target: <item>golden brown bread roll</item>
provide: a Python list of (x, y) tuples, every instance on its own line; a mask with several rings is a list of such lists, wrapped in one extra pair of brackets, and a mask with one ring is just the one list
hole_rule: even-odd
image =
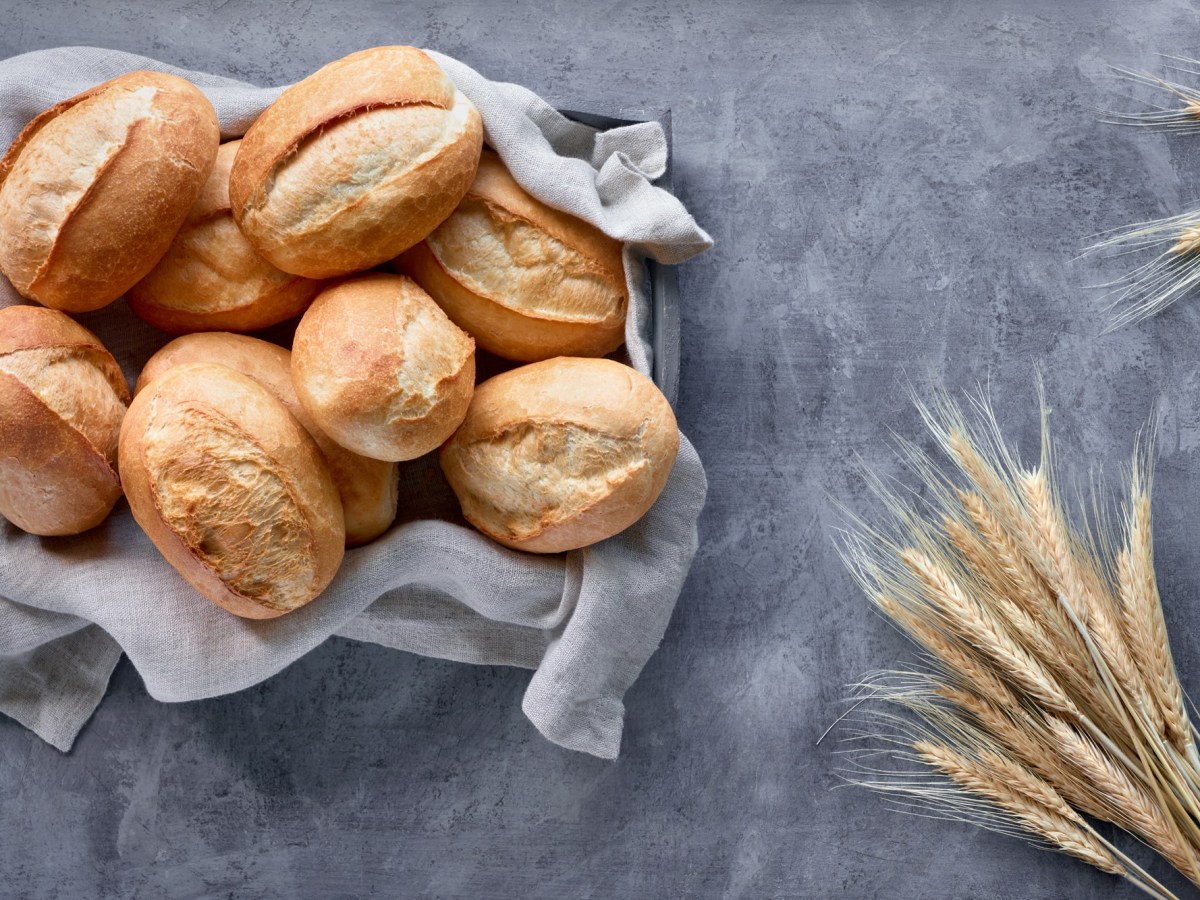
[(0, 308), (0, 514), (25, 531), (38, 535), (74, 535), (97, 525), (107, 516), (122, 493), (116, 469), (119, 430), (130, 399), (128, 388), (117, 362), (94, 335), (61, 312), (30, 306)]
[(120, 473), (135, 518), (163, 555), (202, 595), (235, 615), (256, 619), (274, 618), (305, 605), (322, 592), (337, 571), (344, 553), (343, 516), (337, 490), (312, 439), (275, 396), (253, 379), (225, 366), (194, 363), (175, 366), (147, 385), (130, 406), (120, 436)]
[(146, 322), (172, 334), (202, 331), (256, 331), (301, 314), (321, 288), (322, 282), (282, 272), (257, 253), (233, 220), (228, 191), (229, 175), (240, 141), (232, 141), (221, 145), (209, 176), (168, 251), (149, 274), (130, 289), (127, 298), (133, 311)]
[(523, 362), (562, 356), (604, 356), (623, 343), (627, 298), (621, 243), (586, 222), (544, 204), (524, 192), (495, 153), (484, 150), (474, 182), (455, 211), (425, 239), (396, 260), (396, 267), (412, 277), (439, 303), (453, 321), (473, 336), (481, 348), (506, 358)]
[(347, 547), (368, 543), (384, 532), (395, 519), (398, 505), (398, 469), (397, 464), (363, 457), (339, 445), (318, 428), (298, 400), (291, 380), (289, 351), (274, 344), (247, 336), (216, 332), (185, 335), (167, 344), (148, 360), (138, 379), (135, 394), (172, 367), (180, 364), (202, 362), (224, 365), (252, 378), (265, 387), (281, 401), (311, 435), (319, 448), (339, 493), (343, 509)]
[(474, 177), (482, 145), (482, 124), (478, 112), (428, 55), (412, 47), (380, 47), (355, 53), (329, 64), (283, 92), (245, 134), (230, 176), (230, 197), (235, 219), (258, 251), (280, 269), (315, 279), (343, 275), (385, 262), (422, 239), (454, 209)]
[(630, 367), (607, 359), (555, 358), (502, 373), (478, 386), (463, 424), (441, 450), (440, 462), (470, 524), (504, 545), (525, 551), (552, 553), (586, 546), (619, 533), (642, 517), (662, 492), (678, 452), (678, 429), (669, 403), (653, 382)]
[(118, 77), (53, 106), (31, 121), (0, 160), (0, 269), (21, 294), (53, 308), (77, 313), (106, 306), (148, 273), (164, 254), (205, 181), (218, 149), (219, 129), (215, 110), (198, 88), (178, 76), (141, 71)]
[(415, 458), (438, 447), (461, 424), (473, 391), (475, 371), (474, 344), (412, 280), (398, 275), (374, 273), (341, 281), (322, 292), (302, 318), (293, 340), (292, 377), (299, 399), (319, 428), (343, 446), (374, 459), (401, 461)]

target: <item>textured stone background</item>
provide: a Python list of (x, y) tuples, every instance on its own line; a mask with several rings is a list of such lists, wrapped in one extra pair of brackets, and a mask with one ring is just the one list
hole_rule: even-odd
[(1030, 452), (1036, 440), (1032, 367), (1042, 365), (1064, 456), (1116, 473), (1156, 400), (1164, 411), (1156, 508), (1160, 574), (1178, 658), (1193, 696), (1200, 694), (1198, 525), (1200, 426), (1195, 358), (1200, 302), (1106, 338), (1091, 282), (1114, 269), (1071, 259), (1089, 233), (1183, 209), (1197, 193), (1199, 142), (1103, 127), (1092, 112), (1118, 94), (1105, 63), (1157, 67), (1155, 52), (1195, 54), (1196, 4), (1011, 0), (990, 3), (562, 2), (536, 9), (458, 0), (441, 3), (80, 0), (53, 5), (0, 2), (0, 56), (67, 43), (117, 47), (266, 84), (298, 79), (326, 61), (367, 45), (411, 42), (456, 55), (492, 77), (517, 81), (578, 109), (670, 105), (674, 110), (679, 192), (718, 241), (715, 251), (683, 267), (683, 393), (679, 419), (708, 464), (711, 487), (699, 556), (663, 646), (630, 694), (624, 755), (612, 764), (561, 751), (538, 737), (518, 710), (527, 673), (442, 663), (336, 640), (257, 689), (218, 700), (170, 706), (151, 701), (127, 663), (72, 754), (63, 757), (8, 720), (0, 721), (0, 895), (25, 897), (464, 898), (1044, 898), (1136, 895), (1084, 866), (975, 829), (904, 817), (856, 790), (835, 790), (833, 745), (814, 742), (840, 711), (846, 683), (907, 653), (903, 641), (867, 609), (831, 551), (832, 497), (867, 510), (853, 455), (893, 472), (887, 431), (919, 435), (904, 384), (934, 379), (959, 388), (988, 380), (1005, 428)]

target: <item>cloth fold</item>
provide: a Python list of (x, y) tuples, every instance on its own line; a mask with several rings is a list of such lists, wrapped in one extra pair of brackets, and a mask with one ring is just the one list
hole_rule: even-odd
[[(547, 557), (507, 550), (463, 525), (453, 497), (428, 459), (402, 468), (402, 519), (382, 539), (348, 553), (331, 587), (311, 605), (280, 619), (259, 623), (230, 616), (192, 591), (159, 555), (121, 502), (106, 523), (77, 538), (34, 538), (0, 519), (0, 709), (58, 748), (66, 751), (97, 706), (122, 651), (129, 656), (155, 699), (180, 702), (231, 693), (268, 678), (333, 635), (468, 663), (518, 666), (534, 670), (522, 710), (545, 737), (565, 747), (612, 759), (619, 753), (625, 694), (661, 640), (697, 546), (696, 526), (707, 486), (702, 465), (690, 443), (682, 437), (679, 457), (663, 495), (643, 520), (617, 537), (580, 551)], [(711, 246), (711, 240), (675, 197), (651, 183), (665, 171), (668, 147), (657, 122), (599, 132), (567, 119), (523, 86), (490, 81), (459, 61), (428, 51), (481, 111), (487, 138), (525, 188), (544, 202), (577, 215), (628, 244), (625, 256), (630, 298), (626, 343), (632, 365), (650, 374), (649, 301), (641, 256), (675, 264)], [(218, 111), (224, 139), (240, 135), (283, 88), (260, 88), (219, 76), (180, 69), (132, 54), (83, 46), (28, 53), (0, 62), (0, 142), (6, 147), (30, 118), (62, 99), (124, 72), (145, 68), (179, 74), (201, 87)], [(144, 361), (168, 339), (140, 322), (120, 302), (79, 319), (109, 346), (132, 382)], [(0, 280), (0, 306), (22, 301)]]

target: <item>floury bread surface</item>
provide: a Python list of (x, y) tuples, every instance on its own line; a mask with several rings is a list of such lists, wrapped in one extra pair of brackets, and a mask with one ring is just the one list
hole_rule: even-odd
[(53, 310), (23, 305), (0, 309), (0, 514), (27, 532), (45, 536), (77, 534), (101, 523), (122, 493), (117, 473), (118, 435), (130, 399), (128, 387), (117, 363), (97, 337), (64, 314)]
[(134, 312), (152, 325), (173, 334), (203, 331), (255, 331), (300, 315), (322, 287), (322, 282), (283, 272), (259, 255), (237, 226), (231, 214), (228, 188), (229, 176), (240, 141), (222, 144), (208, 179), (167, 252), (150, 273), (129, 291), (127, 298)]
[(385, 531), (395, 519), (398, 505), (398, 469), (397, 464), (363, 457), (339, 445), (318, 428), (298, 400), (291, 380), (289, 351), (277, 345), (249, 336), (217, 332), (184, 335), (169, 343), (148, 360), (139, 377), (135, 393), (176, 365), (200, 362), (224, 365), (252, 378), (265, 387), (282, 402), (314, 439), (323, 456), (342, 502), (347, 546), (357, 546), (373, 540)]
[(584, 547), (619, 533), (645, 515), (661, 492), (673, 467), (679, 444), (677, 424), (669, 403), (652, 381), (628, 366), (606, 359), (558, 358), (520, 367), (492, 378), (477, 387), (464, 423), (440, 451), (440, 464), (471, 524), (500, 543), (526, 551), (552, 553)]
[(433, 300), (411, 280), (399, 275), (372, 273), (337, 282), (320, 294), (301, 320), (293, 341), (292, 376), (298, 397), (319, 428), (343, 446), (370, 458), (397, 461), (413, 459), (437, 448), (461, 423), (473, 393), (475, 373), (474, 341), (451, 322)]
[(166, 251), (205, 182), (217, 152), (220, 134), (216, 114), (209, 100), (190, 82), (172, 75), (142, 71), (122, 75), (56, 105), (29, 122), (0, 161), (0, 269), (19, 293), (49, 307), (74, 312), (93, 310), (111, 303), (150, 271)]
[(396, 267), (416, 280), (483, 349), (516, 361), (534, 361), (560, 356), (604, 356), (623, 342), (627, 301), (621, 243), (581, 220), (546, 205), (524, 192), (495, 153), (484, 150), (474, 182), (455, 211), (425, 239), (396, 260)]
[(310, 602), (329, 584), (342, 561), (345, 537), (342, 510), (337, 490), (314, 441), (279, 399), (254, 379), (221, 365), (191, 363), (174, 366), (136, 395), (122, 428), (120, 442), (120, 473), (134, 517), (177, 571), (204, 596), (235, 615), (257, 619), (278, 617)]
[(424, 238), (455, 208), (474, 178), (482, 146), (482, 123), (477, 111), (428, 55), (412, 47), (380, 47), (355, 53), (331, 63), (283, 92), (245, 134), (229, 179), (233, 217), (259, 252), (281, 270), (313, 278), (339, 276), (384, 263)]

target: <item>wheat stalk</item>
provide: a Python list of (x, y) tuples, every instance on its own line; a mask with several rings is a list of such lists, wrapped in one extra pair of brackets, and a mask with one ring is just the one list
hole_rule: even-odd
[[(1153, 131), (1163, 131), (1173, 133), (1188, 133), (1200, 130), (1200, 90), (1190, 85), (1149, 73), (1113, 65), (1112, 70), (1118, 77), (1132, 84), (1151, 88), (1170, 97), (1170, 105), (1148, 102), (1142, 111), (1133, 113), (1103, 112), (1100, 118), (1111, 124), (1140, 127)], [(1195, 77), (1199, 73), (1196, 69), (1200, 64), (1191, 59), (1166, 57), (1184, 65), (1167, 65), (1167, 70)]]
[[(1154, 570), (1148, 461), (1135, 454), (1129, 501), (1122, 510), (1120, 543), (1097, 501), (1099, 531), (1074, 526), (1057, 493), (1043, 397), (1043, 453), (1037, 467), (1024, 469), (1005, 444), (985, 398), (974, 401), (983, 425), (971, 426), (956, 404), (941, 396), (933, 406), (918, 405), (933, 435), (968, 483), (961, 487), (912, 443), (901, 443), (901, 452), (922, 483), (910, 496), (879, 477), (866, 479), (888, 511), (891, 524), (878, 528), (854, 519), (839, 548), (852, 573), (879, 610), (923, 648), (929, 668), (881, 673), (862, 683), (858, 700), (869, 705), (854, 740), (882, 743), (900, 769), (879, 769), (856, 758), (851, 780), (954, 820), (972, 821), (1002, 832), (1023, 834), (1129, 880), (1156, 898), (1174, 896), (1092, 828), (1086, 816), (1114, 823), (1151, 847), (1200, 887), (1200, 767), (1191, 723), (1173, 661)], [(910, 767), (923, 762), (950, 780), (940, 785)]]
[(1137, 253), (1149, 253), (1148, 259), (1112, 281), (1094, 286), (1104, 291), (1100, 299), (1108, 302), (1108, 309), (1118, 309), (1105, 329), (1106, 333), (1158, 314), (1177, 301), (1191, 294), (1200, 282), (1200, 209), (1194, 209), (1177, 215), (1138, 223), (1094, 236), (1093, 241), (1079, 256), (1099, 255), (1114, 257)]

